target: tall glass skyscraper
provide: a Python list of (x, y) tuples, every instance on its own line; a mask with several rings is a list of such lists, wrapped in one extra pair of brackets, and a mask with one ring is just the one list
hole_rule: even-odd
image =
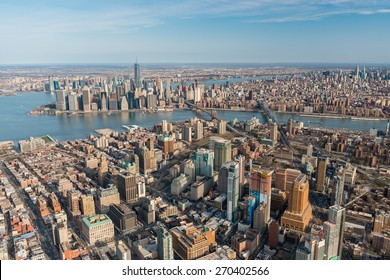
[(140, 65), (136, 62), (134, 65), (134, 76), (136, 88), (139, 88), (141, 86), (140, 71)]

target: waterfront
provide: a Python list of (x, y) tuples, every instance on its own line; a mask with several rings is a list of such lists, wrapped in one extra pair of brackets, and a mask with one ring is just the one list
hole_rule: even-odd
[[(55, 95), (42, 92), (34, 92), (32, 93), (24, 93), (13, 96), (0, 96), (0, 141), (9, 140), (15, 141), (28, 138), (30, 136), (39, 136), (48, 134), (58, 140), (65, 140), (82, 138), (86, 137), (95, 130), (101, 128), (110, 128), (116, 130), (122, 131), (122, 125), (126, 125), (133, 124), (145, 127), (150, 127), (164, 119), (172, 122), (185, 120), (197, 116), (194, 111), (186, 110), (179, 110), (171, 112), (148, 113), (138, 112), (123, 112), (110, 114), (106, 113), (76, 114), (72, 115), (64, 114), (58, 116), (40, 115), (30, 116), (28, 112), (40, 105), (55, 102)], [(367, 130), (374, 127), (384, 130), (386, 126), (386, 121), (366, 121), (360, 120), (320, 118), (305, 117), (293, 114), (283, 113), (272, 113), (279, 123), (285, 123), (290, 117), (298, 121), (303, 121), (305, 125), (312, 126), (330, 128), (345, 128), (355, 130)], [(263, 115), (257, 112), (217, 111), (219, 117), (228, 121), (236, 118), (239, 120), (247, 120), (254, 115), (264, 123)]]

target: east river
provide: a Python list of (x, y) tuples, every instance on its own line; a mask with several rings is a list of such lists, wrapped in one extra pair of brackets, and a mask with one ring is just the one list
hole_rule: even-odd
[[(138, 125), (144, 127), (150, 127), (164, 119), (170, 122), (183, 121), (198, 116), (195, 111), (187, 110), (179, 110), (171, 112), (164, 112), (152, 113), (144, 112), (95, 113), (85, 114), (61, 114), (56, 116), (44, 115), (28, 115), (29, 112), (38, 106), (55, 102), (55, 95), (42, 92), (33, 92), (29, 93), (23, 93), (13, 96), (0, 96), (0, 141), (11, 140), (15, 141), (27, 138), (31, 136), (38, 136), (49, 135), (58, 140), (80, 139), (85, 138), (96, 129), (109, 128), (119, 131), (123, 131), (122, 125)], [(293, 114), (273, 113), (278, 122), (285, 123), (289, 118), (293, 118), (294, 120), (303, 121), (306, 126), (312, 126), (330, 128), (344, 128), (354, 130), (368, 130), (375, 127), (381, 130), (385, 130), (387, 121), (374, 121), (324, 118), (307, 117), (303, 117)], [(230, 121), (236, 118), (239, 120), (248, 120), (254, 115), (264, 123), (264, 119), (261, 113), (255, 112), (217, 111), (217, 115), (221, 118)]]

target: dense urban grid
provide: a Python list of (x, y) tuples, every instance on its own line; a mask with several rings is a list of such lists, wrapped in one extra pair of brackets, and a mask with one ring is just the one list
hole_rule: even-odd
[[(96, 130), (86, 138), (59, 142), (49, 136), (20, 140), (16, 148), (12, 141), (0, 142), (0, 259), (104, 259), (218, 260), (243, 259), (279, 260), (390, 259), (390, 126), (363, 131), (309, 127), (290, 119), (285, 125), (273, 119), (273, 111), (290, 112), (324, 118), (344, 118), (377, 120), (390, 118), (390, 77), (387, 69), (377, 67), (349, 69), (279, 69), (235, 68), (175, 69), (167, 68), (142, 72), (137, 62), (131, 74), (112, 76), (106, 73), (92, 75), (72, 73), (73, 78), (56, 76), (7, 78), (2, 84), (8, 94), (14, 90), (44, 90), (56, 94), (56, 103), (40, 106), (29, 114), (85, 114), (135, 110), (160, 111), (184, 109), (197, 111), (197, 117), (177, 122), (162, 120), (151, 128), (134, 125), (123, 125), (124, 132), (105, 129)], [(226, 121), (218, 118), (218, 110), (256, 111), (262, 113), (267, 121), (263, 124), (255, 116), (245, 121)], [(245, 81), (206, 85), (203, 81), (224, 77), (248, 77)]]

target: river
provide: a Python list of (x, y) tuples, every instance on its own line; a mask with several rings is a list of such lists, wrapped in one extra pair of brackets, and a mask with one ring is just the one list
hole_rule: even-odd
[[(170, 112), (149, 113), (135, 112), (105, 113), (77, 114), (73, 115), (63, 114), (58, 116), (40, 115), (28, 116), (28, 112), (40, 105), (55, 102), (55, 95), (42, 92), (33, 92), (29, 93), (23, 93), (13, 96), (0, 96), (0, 141), (10, 140), (15, 141), (26, 139), (31, 136), (42, 136), (47, 134), (60, 141), (64, 140), (85, 138), (96, 129), (105, 128), (110, 128), (115, 130), (122, 131), (122, 125), (130, 125), (134, 124), (144, 127), (150, 127), (164, 119), (173, 122), (186, 120), (198, 115), (193, 111), (187, 110), (181, 110)], [(272, 113), (280, 123), (286, 122), (291, 117), (296, 120), (302, 121), (308, 126), (321, 126), (331, 128), (346, 128), (356, 130), (367, 130), (374, 127), (384, 130), (386, 126), (386, 121), (367, 121), (343, 119), (327, 119), (304, 117), (291, 114)], [(220, 118), (230, 121), (235, 118), (239, 120), (248, 120), (254, 115), (264, 123), (264, 119), (261, 113), (255, 112), (219, 111), (216, 113)], [(307, 122), (311, 121), (315, 123)]]

